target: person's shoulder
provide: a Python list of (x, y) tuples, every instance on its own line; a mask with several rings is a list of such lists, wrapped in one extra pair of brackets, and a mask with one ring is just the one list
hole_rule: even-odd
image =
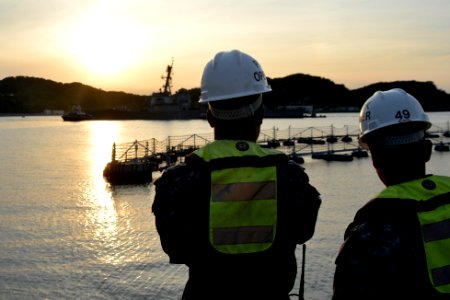
[(404, 235), (405, 232), (410, 232), (417, 228), (418, 222), (415, 202), (411, 200), (412, 201), (393, 199), (386, 199), (374, 198), (369, 201), (356, 212), (353, 222), (348, 227), (345, 233), (345, 237), (355, 235), (364, 240), (377, 238), (384, 239), (390, 236)]
[(286, 162), (284, 162), (284, 167), (286, 178), (287, 180), (300, 182), (307, 183), (309, 182), (309, 178), (306, 172), (305, 173), (305, 168), (298, 163), (292, 160), (286, 160)]
[(171, 166), (164, 170), (162, 174), (159, 178), (155, 180), (154, 184), (157, 186), (167, 182), (171, 183), (176, 182), (189, 181), (193, 180), (198, 179), (202, 176), (206, 169), (204, 161), (193, 153), (189, 154), (191, 155), (185, 157), (185, 162), (181, 163)]
[(289, 191), (288, 194), (293, 197), (298, 196), (299, 199), (314, 199), (314, 201), (319, 207), (321, 202), (320, 197), (320, 193), (310, 182), (309, 177), (305, 171), (304, 167), (296, 162), (291, 160), (287, 160), (283, 165), (279, 172), (279, 178), (281, 186)]
[(377, 198), (373, 198), (358, 210), (355, 216), (355, 220), (365, 220), (381, 222), (401, 222), (406, 219), (416, 216), (416, 201), (407, 199)]

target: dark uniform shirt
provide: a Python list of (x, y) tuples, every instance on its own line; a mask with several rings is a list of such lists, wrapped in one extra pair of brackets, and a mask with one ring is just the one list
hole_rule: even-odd
[(286, 159), (277, 169), (278, 220), (276, 230), (276, 237), (272, 247), (263, 252), (240, 254), (228, 254), (220, 253), (211, 246), (209, 239), (209, 204), (211, 184), (211, 174), (207, 163), (194, 154), (186, 157), (186, 163), (168, 169), (155, 181), (156, 193), (152, 209), (155, 215), (156, 224), (163, 249), (168, 255), (171, 263), (186, 264), (189, 268), (189, 278), (182, 299), (289, 299), (288, 295), (294, 285), (297, 269), (295, 254), (295, 245), (305, 243), (313, 236), (318, 212), (321, 202), (319, 194), (315, 188), (309, 184), (309, 178), (300, 165)]
[(415, 200), (383, 199), (373, 199), (357, 212), (353, 222), (348, 227), (344, 235), (345, 240), (336, 259), (336, 269), (334, 277), (334, 289), (333, 300), (355, 299), (449, 299), (449, 295), (440, 294), (431, 285), (428, 273), (421, 234), (420, 224), (417, 215)]

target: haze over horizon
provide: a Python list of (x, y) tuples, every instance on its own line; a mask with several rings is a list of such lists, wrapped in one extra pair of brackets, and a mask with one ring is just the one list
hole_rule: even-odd
[(328, 0), (311, 1), (285, 0), (238, 1), (234, 0), (215, 1), (207, 0), (190, 1), (100, 0), (95, 1), (27, 0), (0, 0), (0, 32), (3, 42), (0, 52), (0, 79), (10, 76), (34, 76), (65, 83), (78, 82), (105, 90), (147, 95), (161, 88), (166, 67), (174, 60), (173, 89), (199, 87), (203, 67), (218, 51), (239, 49), (255, 57), (261, 64), (268, 77), (277, 78), (299, 73), (327, 78), (350, 89), (356, 89), (373, 83), (406, 80), (433, 81), (438, 88), (450, 93), (450, 1), (443, 0), (379, 1), (349, 0), (336, 1)]

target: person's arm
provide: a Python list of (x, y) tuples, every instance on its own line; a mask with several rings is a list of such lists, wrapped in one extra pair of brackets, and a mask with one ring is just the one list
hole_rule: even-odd
[[(208, 201), (210, 189), (208, 172), (203, 161), (193, 154), (186, 157), (186, 164), (180, 164), (165, 170), (161, 177), (154, 181), (155, 189), (155, 195), (152, 210), (155, 216), (155, 224), (160, 237), (161, 245), (165, 253), (168, 254), (171, 263), (189, 264), (191, 260), (202, 247), (201, 243), (205, 234), (204, 227), (207, 235), (208, 209), (207, 203), (201, 202), (204, 200)], [(205, 223), (205, 214), (206, 216), (206, 226)]]
[(308, 175), (305, 172), (302, 166), (292, 161), (289, 161), (287, 167), (286, 178), (284, 179), (286, 183), (286, 196), (289, 200), (289, 209), (288, 214), (291, 221), (291, 229), (297, 244), (302, 244), (311, 239), (314, 234), (318, 213), (321, 203), (320, 194), (315, 187), (310, 184)]
[(373, 247), (377, 244), (373, 230), (369, 225), (365, 223), (358, 225), (351, 223), (347, 229), (345, 240), (340, 249), (335, 262), (336, 266), (333, 285), (333, 300), (346, 299), (370, 299), (371, 295), (370, 292), (373, 287), (372, 276), (372, 272), (380, 272), (375, 270), (371, 260), (375, 259), (373, 256), (375, 250)]
[(178, 210), (179, 194), (178, 189), (180, 188), (175, 182), (180, 172), (176, 169), (181, 167), (177, 167), (174, 169), (168, 169), (154, 182), (155, 188), (155, 195), (152, 207), (152, 211), (155, 217), (155, 223), (160, 239), (161, 245), (164, 251), (169, 257), (171, 263), (184, 263), (185, 261), (183, 247), (183, 238), (180, 234), (180, 221), (181, 217)]
[(333, 286), (333, 300), (348, 299), (410, 299), (406, 296), (413, 294), (418, 285), (423, 284), (418, 263), (421, 253), (421, 247), (417, 232), (417, 228), (413, 220), (406, 220), (408, 213), (403, 209), (393, 212), (392, 206), (387, 205), (380, 208), (376, 215), (371, 215), (366, 221), (358, 220), (361, 213), (357, 214), (353, 223), (347, 228), (344, 242), (336, 259), (336, 267)]

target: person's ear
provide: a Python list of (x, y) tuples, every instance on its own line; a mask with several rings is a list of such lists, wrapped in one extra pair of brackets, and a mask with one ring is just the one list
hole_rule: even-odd
[(424, 140), (423, 143), (423, 156), (424, 162), (428, 162), (429, 161), (431, 157), (433, 144), (432, 143), (430, 140)]
[(212, 117), (211, 111), (208, 109), (206, 114), (208, 122), (212, 128), (214, 128), (216, 124), (216, 120), (215, 119), (213, 115)]

